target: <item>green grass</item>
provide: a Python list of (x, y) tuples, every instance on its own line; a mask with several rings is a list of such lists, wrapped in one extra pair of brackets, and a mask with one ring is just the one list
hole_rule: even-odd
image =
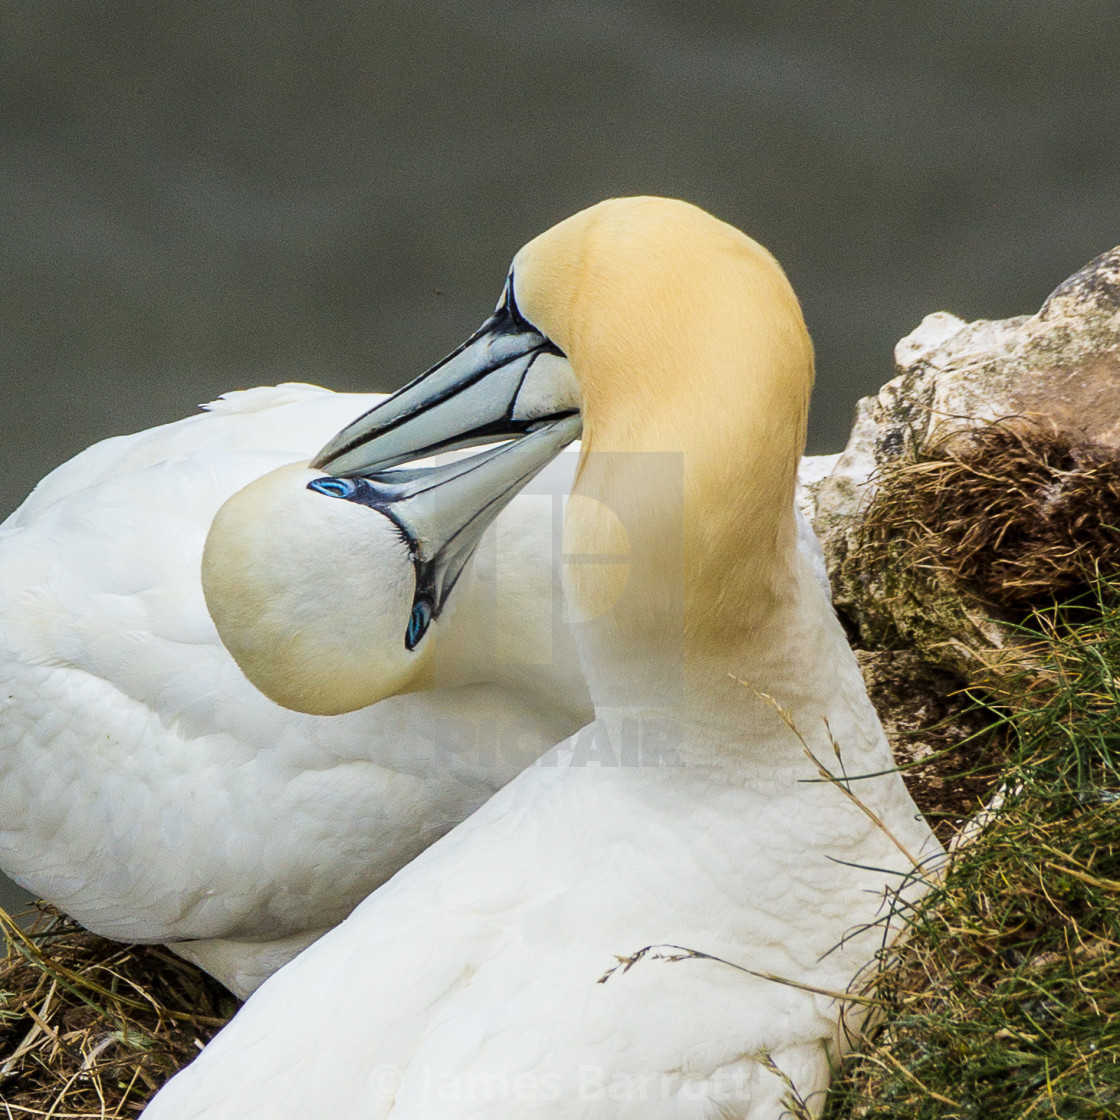
[(1023, 1120), (1046, 1117), (1092, 1120), (1120, 1117), (1120, 585), (1099, 581), (1087, 601), (1036, 616), (1040, 661), (985, 702), (1007, 727), (1011, 753), (1002, 782), (1003, 803), (989, 818), (981, 834), (957, 851), (942, 882), (922, 901), (904, 941), (875, 983), (886, 1012), (876, 1043), (848, 1063), (832, 1094), (826, 1116), (831, 1120), (865, 1118)]

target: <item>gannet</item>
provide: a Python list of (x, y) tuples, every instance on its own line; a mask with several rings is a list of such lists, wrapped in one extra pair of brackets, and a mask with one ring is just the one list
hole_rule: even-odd
[[(424, 496), (396, 486), (379, 509), (320, 499), (305, 487), (324, 475), (304, 463), (329, 435), (381, 398), (289, 385), (230, 393), (204, 413), (162, 427), (96, 444), (49, 475), (0, 529), (0, 867), (16, 881), (106, 937), (168, 943), (241, 995), (351, 910), (362, 898), (562, 736), (584, 724), (592, 713), (570, 634), (551, 598), (554, 547), (548, 495), (518, 499), (487, 538), (459, 578), (455, 598), (422, 636), (411, 613), (416, 567), (398, 519), (424, 520)], [(212, 543), (215, 595), (221, 600), (221, 578), (251, 546), (279, 611), (290, 599), (288, 578), (312, 604), (316, 594), (352, 578), (362, 586), (351, 617), (364, 631), (361, 695), (339, 705), (304, 688), (299, 699), (319, 712), (378, 705), (330, 719), (279, 708), (251, 686), (221, 644), (204, 604), (199, 569), (207, 530), (225, 500), (226, 534)], [(473, 476), (444, 474), (441, 511), (454, 526)], [(261, 550), (298, 522), (306, 549), (272, 550), (291, 570), (268, 570)], [(299, 644), (267, 628), (271, 616), (261, 608), (260, 631), (280, 649), (299, 652)], [(566, 489), (575, 456), (564, 455), (558, 484)], [(526, 604), (524, 587), (547, 602)], [(460, 529), (480, 511), (463, 511)], [(426, 569), (446, 576), (443, 561)]]
[[(596, 719), (557, 746), (370, 896), (351, 916), (268, 981), (196, 1060), (165, 1087), (143, 1115), (149, 1120), (512, 1118), (778, 1120), (796, 1093), (815, 1116), (846, 1038), (839, 997), (890, 935), (891, 914), (923, 889), (922, 873), (940, 849), (903, 785), (850, 650), (811, 561), (800, 548), (792, 500), (813, 371), (811, 347), (796, 298), (775, 259), (742, 233), (684, 202), (642, 198), (605, 201), (551, 228), (517, 253), (497, 311), (462, 349), (333, 439), (314, 464), (336, 476), (357, 477), (435, 450), (503, 436), (525, 440), (579, 411), (584, 425), (581, 460), (566, 516), (564, 577)], [(555, 359), (532, 408), (520, 408), (510, 364), (543, 349)]]

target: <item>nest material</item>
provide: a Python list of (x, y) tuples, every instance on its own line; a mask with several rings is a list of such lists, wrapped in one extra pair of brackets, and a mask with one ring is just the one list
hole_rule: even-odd
[(1022, 637), (1021, 624), (1058, 601), (1071, 602), (1092, 586), (1096, 577), (1120, 571), (1120, 457), (1114, 449), (1082, 438), (1039, 419), (1013, 418), (928, 442), (900, 456), (880, 472), (875, 495), (861, 523), (859, 536), (834, 574), (839, 600), (868, 648), (912, 648), (926, 664), (975, 684), (997, 684), (1037, 661), (1037, 650)]
[(0, 1115), (6, 1120), (48, 1116), (55, 1120), (99, 1120), (136, 1116), (163, 1082), (188, 1062), (232, 1015), (237, 1003), (216, 981), (162, 947), (118, 944), (92, 934), (43, 904), (29, 929), (24, 929), (0, 909), (0, 934), (8, 939), (6, 956), (0, 959)]
[(1120, 460), (1113, 449), (1085, 441), (1043, 422), (1019, 419), (974, 429), (963, 437), (932, 445), (915, 461), (905, 464), (886, 478), (863, 526), (869, 555), (883, 557), (889, 541), (901, 543), (892, 560), (952, 578), (995, 609), (1022, 617), (1034, 608), (1087, 589), (1093, 570), (1120, 570)]

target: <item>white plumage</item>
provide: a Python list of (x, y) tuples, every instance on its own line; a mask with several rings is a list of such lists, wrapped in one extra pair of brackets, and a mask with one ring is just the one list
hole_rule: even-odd
[[(0, 867), (15, 880), (103, 935), (126, 940), (183, 942), (175, 947), (242, 995), (350, 910), (361, 898), (482, 802), (551, 743), (586, 720), (589, 706), (570, 636), (558, 625), (546, 661), (517, 658), (520, 641), (539, 651), (541, 638), (505, 611), (498, 631), (508, 656), (498, 665), (490, 630), (448, 652), (468, 661), (474, 685), (410, 693), (342, 717), (307, 716), (278, 707), (250, 685), (220, 643), (203, 601), (198, 569), (206, 532), (217, 509), (235, 491), (282, 464), (308, 458), (331, 434), (379, 399), (298, 384), (229, 393), (198, 416), (93, 446), (49, 475), (0, 529)], [(495, 557), (494, 529), (461, 581), (448, 619), (497, 626), (492, 605), (503, 569), (550, 589), (553, 551), (549, 512), (521, 500), (503, 515), (503, 559)], [(371, 597), (391, 574), (376, 567), (377, 541), (397, 538), (388, 520), (368, 510), (359, 547), (369, 548)], [(402, 553), (398, 578), (412, 580), (411, 566)], [(510, 728), (502, 749), (494, 749), (493, 734)]]

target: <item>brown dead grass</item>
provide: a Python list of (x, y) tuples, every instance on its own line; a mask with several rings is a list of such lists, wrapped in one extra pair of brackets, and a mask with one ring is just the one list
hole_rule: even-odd
[(37, 1117), (52, 1120), (97, 1120), (136, 1116), (163, 1082), (194, 1057), (236, 1010), (236, 1000), (214, 980), (161, 947), (119, 944), (93, 935), (51, 908), (41, 904), (31, 926), (24, 928), (0, 909), (0, 933), (8, 939), (6, 955), (0, 959), (0, 1117), (9, 1120)]
[[(1114, 451), (1018, 418), (922, 449), (890, 470), (865, 524), (860, 558), (872, 573), (906, 572), (909, 595), (948, 590), (969, 611), (999, 618), (1016, 649), (996, 673), (978, 656), (973, 679), (1003, 726), (999, 797), (965, 829), (969, 842), (957, 846), (944, 879), (921, 901), (906, 931), (868, 991), (882, 1004), (879, 1032), (846, 1067), (829, 1100), (828, 1120), (1030, 1120), (1119, 1120), (1120, 1104), (1120, 580), (1120, 464)], [(939, 641), (953, 638), (952, 615), (946, 614)]]
[(864, 524), (864, 560), (880, 558), (900, 567), (948, 576), (972, 591), (983, 603), (1021, 619), (1034, 608), (1087, 591), (1086, 572), (1120, 570), (1120, 461), (1114, 449), (1083, 440), (1040, 419), (1010, 418), (1002, 422), (927, 444), (917, 456), (895, 468), (883, 482)]

